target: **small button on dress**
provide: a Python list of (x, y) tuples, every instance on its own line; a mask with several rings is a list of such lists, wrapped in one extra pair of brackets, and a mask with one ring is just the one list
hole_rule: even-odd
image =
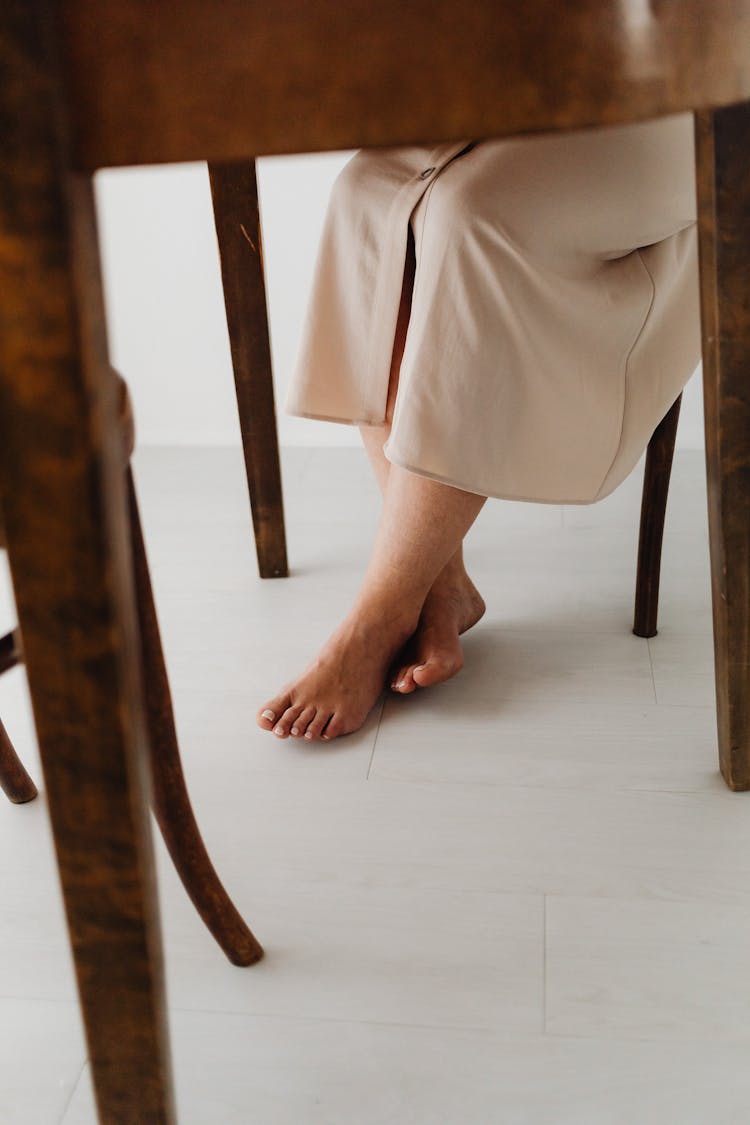
[(410, 226), (414, 236), (416, 271), (390, 435), (384, 446), (385, 457), (406, 469), (484, 496), (551, 503), (592, 503), (610, 494), (636, 466), (654, 430), (698, 365), (701, 352), (693, 118), (688, 112), (629, 124), (474, 141), (359, 150), (338, 174), (329, 199), (297, 355), (285, 403), (290, 414), (356, 425), (383, 424)]

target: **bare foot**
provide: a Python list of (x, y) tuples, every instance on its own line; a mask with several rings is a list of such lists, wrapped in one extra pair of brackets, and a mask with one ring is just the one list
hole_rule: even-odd
[(258, 725), (282, 738), (289, 736), (328, 740), (360, 729), (387, 682), (388, 669), (396, 654), (416, 628), (418, 615), (413, 611), (376, 604), (366, 609), (355, 607), (329, 639), (302, 675), (285, 686), (281, 692), (263, 705), (255, 717)]
[(418, 687), (426, 687), (449, 679), (463, 667), (464, 659), (459, 636), (479, 621), (486, 609), (485, 602), (461, 564), (460, 569), (446, 567), (434, 584), (425, 601), (416, 631), (399, 653), (391, 669), (390, 684), (392, 689), (402, 694), (412, 693)]

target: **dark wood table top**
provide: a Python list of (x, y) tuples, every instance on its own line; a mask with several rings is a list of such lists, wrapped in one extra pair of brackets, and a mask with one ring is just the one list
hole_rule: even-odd
[(453, 140), (619, 122), (732, 103), (750, 97), (750, 0), (468, 0), (381, 0), (182, 0), (62, 0), (64, 64), (72, 105), (74, 158), (81, 168), (185, 160), (223, 160), (268, 154)]

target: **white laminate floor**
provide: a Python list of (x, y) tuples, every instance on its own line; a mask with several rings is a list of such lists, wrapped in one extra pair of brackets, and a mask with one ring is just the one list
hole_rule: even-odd
[[(750, 793), (730, 793), (717, 769), (704, 454), (677, 452), (667, 515), (658, 636), (646, 642), (631, 632), (642, 467), (599, 505), (564, 507), (489, 500), (467, 540), (467, 565), (488, 602), (487, 616), (465, 639), (466, 667), (447, 685), (379, 703), (362, 730), (330, 745), (280, 741), (253, 724), (257, 705), (306, 663), (346, 610), (360, 580), (378, 514), (378, 495), (359, 449), (285, 448), (282, 460), (291, 571), (288, 580), (258, 580), (239, 449), (140, 449), (135, 464), (187, 779), (207, 845), (230, 892), (267, 951), (249, 970), (231, 967), (204, 931), (156, 838), (179, 1122), (189, 1125), (746, 1125), (750, 1112)], [(1, 805), (0, 1103), (3, 1125), (92, 1125), (95, 1115), (43, 794), (28, 806)], [(42, 783), (22, 670), (0, 680), (0, 714), (34, 777)], [(1, 627), (13, 622), (5, 578)]]

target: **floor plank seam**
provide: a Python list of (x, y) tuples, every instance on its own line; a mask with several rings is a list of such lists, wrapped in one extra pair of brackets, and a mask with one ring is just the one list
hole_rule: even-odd
[(226, 1016), (242, 1019), (242, 1018), (300, 1022), (311, 1024), (340, 1024), (389, 1028), (398, 1028), (429, 1031), (470, 1033), (497, 1036), (507, 1040), (518, 1041), (525, 1038), (534, 1041), (538, 1041), (539, 1033), (531, 1031), (520, 1031), (507, 1024), (495, 1027), (481, 1024), (437, 1022), (422, 1022), (380, 1019), (367, 1017), (345, 1016), (308, 1015), (299, 1013), (280, 1013), (168, 1006), (168, 1014)]
[(541, 1034), (546, 1036), (547, 1032), (547, 893), (542, 896), (543, 904), (542, 937), (542, 1018)]
[(64, 1123), (74, 1099), (79, 1086), (81, 1082), (89, 1060), (88, 1054), (83, 1059), (75, 1080), (72, 1084), (70, 1092), (58, 1120), (58, 1125), (64, 1125)]
[(381, 703), (374, 737), (365, 778), (366, 782), (370, 780), (370, 773), (374, 759), (375, 751), (386, 704), (386, 698), (384, 694)]

